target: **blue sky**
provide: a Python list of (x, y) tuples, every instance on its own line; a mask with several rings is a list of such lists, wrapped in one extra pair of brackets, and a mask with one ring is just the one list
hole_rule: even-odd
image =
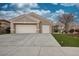
[(42, 16), (55, 22), (55, 20), (56, 22), (58, 18), (57, 17), (62, 14), (69, 13), (73, 13), (75, 17), (76, 22), (78, 22), (79, 20), (79, 4), (75, 3), (16, 3), (18, 4), (14, 3), (0, 3), (0, 18), (9, 19), (16, 17), (20, 15), (25, 14), (32, 12), (34, 12)]

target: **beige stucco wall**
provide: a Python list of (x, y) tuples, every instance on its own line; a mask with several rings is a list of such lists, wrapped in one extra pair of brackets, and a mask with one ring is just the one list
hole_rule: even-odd
[(14, 23), (11, 22), (10, 25), (10, 30), (12, 34), (13, 34), (15, 30), (14, 27)]
[[(15, 27), (17, 24), (21, 24), (20, 25), (24, 23), (15, 23), (11, 22), (10, 29), (11, 27), (10, 31), (11, 29), (11, 33), (15, 33), (16, 29)], [(36, 24), (37, 28), (36, 31), (37, 29), (37, 33), (42, 33), (42, 25), (43, 25), (45, 24), (38, 23)], [(51, 24), (47, 24), (49, 27), (49, 28), (50, 31), (48, 32), (52, 33), (52, 28)], [(28, 23), (31, 25), (33, 23)], [(26, 23), (25, 23), (26, 25), (28, 24)]]

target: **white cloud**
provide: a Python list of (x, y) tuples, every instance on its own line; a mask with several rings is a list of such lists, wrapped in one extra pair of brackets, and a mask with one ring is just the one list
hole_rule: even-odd
[(51, 3), (54, 5), (58, 5), (58, 3)]
[(54, 12), (49, 11), (51, 10), (31, 10), (29, 11), (34, 12), (48, 19), (55, 21), (58, 20), (56, 18), (60, 15), (66, 13), (63, 9), (60, 9)]
[(49, 10), (34, 10), (30, 9), (26, 11), (17, 11), (19, 10), (15, 11), (0, 11), (0, 18), (9, 19), (13, 18), (20, 15), (26, 13), (24, 14), (28, 13), (33, 12), (42, 16), (46, 18), (50, 18), (51, 14), (51, 11)]
[(6, 5), (2, 6), (2, 8), (7, 8), (8, 7), (7, 3)]
[(65, 13), (63, 9), (59, 9), (61, 10), (57, 10), (56, 13), (57, 14), (59, 14), (60, 15)]
[[(78, 3), (61, 3), (59, 4), (66, 7), (70, 6), (79, 5)], [(58, 5), (58, 3), (51, 3), (54, 5)]]
[(41, 11), (39, 10), (31, 10), (30, 8), (29, 12), (33, 12), (37, 14), (41, 15)]
[(0, 11), (0, 18), (3, 19), (10, 19), (18, 16), (24, 13), (21, 11)]
[(9, 19), (16, 17), (25, 13), (25, 14), (28, 13), (33, 12), (42, 16), (42, 17), (46, 18), (55, 22), (58, 20), (57, 17), (62, 14), (67, 13), (62, 9), (58, 10), (54, 12), (52, 12), (49, 10), (34, 10), (30, 9), (26, 11), (0, 11), (1, 15), (0, 13), (0, 18)]
[(38, 8), (39, 7), (37, 3), (12, 3), (14, 4), (10, 4), (17, 7), (18, 8), (24, 8), (22, 7), (28, 8), (26, 7), (31, 8)]
[[(19, 4), (15, 3), (10, 4), (9, 6), (16, 6), (16, 11), (0, 11), (0, 18), (6, 19), (10, 19), (19, 15), (23, 14), (27, 12), (28, 13), (31, 9), (32, 8), (38, 8), (39, 7), (37, 3), (17, 3)], [(6, 4), (2, 7), (6, 9), (8, 6), (8, 5), (9, 4)], [(21, 9), (18, 9), (19, 8)]]
[(0, 11), (0, 19), (10, 19), (16, 17), (25, 13), (29, 13), (30, 9), (29, 10), (23, 11), (17, 11), (19, 10), (13, 11)]
[(8, 4), (10, 5), (6, 4), (3, 6), (1, 7), (5, 9), (5, 10), (9, 7), (7, 6), (13, 7), (15, 8), (10, 10), (15, 10), (13, 9), (17, 10), (26, 11), (33, 8), (39, 8), (39, 5), (36, 3), (11, 3), (13, 4)]
[[(31, 9), (31, 8), (36, 8), (39, 7), (38, 4), (34, 3), (33, 4), (12, 4), (12, 5), (16, 5), (17, 8), (21, 8), (22, 10), (16, 10), (16, 11), (0, 11), (0, 18), (9, 19), (16, 17), (22, 14), (24, 14), (24, 13), (26, 14), (26, 13), (29, 13), (29, 12), (35, 12), (36, 14), (38, 14), (48, 19), (55, 21), (57, 20), (57, 18), (60, 15), (68, 12), (65, 12), (63, 9), (56, 10), (55, 12), (52, 12), (50, 10), (44, 10), (43, 8), (42, 10), (38, 10), (38, 9)], [(8, 6), (3, 6), (7, 8)], [(65, 5), (66, 6), (66, 5)], [(23, 7), (24, 7), (24, 8)], [(22, 8), (23, 8), (23, 9)]]
[(14, 4), (19, 8), (23, 8), (21, 7), (25, 6), (25, 4), (19, 3), (20, 4)]
[(47, 18), (53, 20), (55, 23), (58, 19), (58, 16), (60, 16), (65, 13), (66, 13), (63, 9), (59, 9), (59, 10), (54, 11), (56, 12), (51, 13), (51, 16)]
[[(18, 4), (14, 3), (16, 4), (11, 4), (11, 6), (15, 6), (14, 5), (18, 8), (19, 8), (23, 9), (19, 11), (20, 10), (12, 11), (0, 11), (1, 14), (0, 15), (1, 15), (0, 18), (10, 19), (22, 14), (32, 12), (34, 12), (48, 19), (54, 20), (56, 17), (57, 16), (60, 14), (63, 14), (64, 12), (65, 11), (61, 9), (56, 11), (57, 12), (52, 12), (49, 10), (45, 10), (41, 9), (43, 10), (32, 9), (30, 8), (35, 8), (39, 7), (38, 4), (34, 3), (30, 3), (26, 4), (28, 3), (24, 4), (25, 3), (21, 4), (21, 3)], [(55, 5), (57, 5), (56, 2)]]
[(37, 3), (28, 3), (29, 6), (33, 8), (35, 7), (38, 8), (39, 7)]
[(53, 13), (52, 12), (52, 16), (53, 18), (61, 15), (65, 13), (67, 13), (62, 9), (60, 9), (58, 10)]
[[(30, 9), (28, 10), (29, 14), (31, 12), (33, 12), (44, 17), (46, 17), (50, 15), (51, 11), (49, 10), (42, 10), (44, 9), (40, 10), (37, 10), (33, 9), (35, 10)], [(27, 12), (26, 11), (26, 13), (27, 13)]]
[(77, 4), (73, 3), (62, 3), (59, 5), (66, 6), (73, 6)]
[(76, 6), (79, 10), (79, 3), (76, 3), (75, 7)]
[(26, 11), (17, 11), (19, 10), (15, 11), (0, 11), (0, 18), (9, 19), (13, 18), (25, 13), (25, 14), (31, 12), (33, 12), (42, 16), (45, 18), (55, 21), (57, 16), (59, 16), (61, 14), (65, 13), (64, 10), (61, 9), (56, 11), (57, 12), (52, 12), (49, 10), (34, 10), (30, 9)]
[(40, 11), (44, 14), (48, 14), (52, 12), (49, 10), (42, 10)]
[[(38, 14), (48, 19), (55, 21), (56, 21), (56, 17), (60, 15), (65, 13), (63, 9), (57, 10), (58, 11), (52, 12), (50, 10), (44, 10), (43, 8), (42, 10), (32, 9), (31, 8), (36, 8), (39, 7), (38, 4), (35, 3), (32, 3), (32, 4), (31, 3), (30, 4), (29, 3), (28, 4), (12, 4), (12, 5), (16, 5), (17, 8), (21, 8), (22, 10), (19, 11), (19, 10), (16, 10), (16, 11), (0, 11), (0, 18), (9, 19), (13, 18), (25, 13), (25, 14), (30, 12), (33, 12), (37, 14)], [(7, 7), (7, 6), (6, 6)], [(24, 7), (24, 8), (23, 7)], [(22, 8), (23, 8), (23, 9)]]

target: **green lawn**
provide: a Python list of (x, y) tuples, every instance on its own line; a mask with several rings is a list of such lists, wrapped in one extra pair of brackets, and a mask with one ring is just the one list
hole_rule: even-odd
[(69, 35), (65, 34), (53, 34), (53, 36), (54, 36), (61, 46), (72, 47), (79, 47), (79, 37)]

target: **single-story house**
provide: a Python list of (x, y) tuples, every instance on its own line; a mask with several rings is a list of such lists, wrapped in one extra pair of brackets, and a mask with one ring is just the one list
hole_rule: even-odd
[(75, 22), (71, 23), (70, 22), (69, 29), (69, 30), (72, 29), (77, 30), (75, 29), (79, 29), (79, 24), (77, 23), (73, 23)]
[(10, 26), (10, 22), (9, 21), (4, 19), (0, 19), (0, 33), (5, 33), (7, 28), (11, 27)]
[(47, 19), (44, 18), (39, 15), (32, 12), (28, 14), (21, 15), (12, 19), (11, 19), (10, 23), (11, 21), (11, 27), (10, 25), (11, 29), (11, 33), (51, 33), (52, 31), (52, 26), (51, 22)]

